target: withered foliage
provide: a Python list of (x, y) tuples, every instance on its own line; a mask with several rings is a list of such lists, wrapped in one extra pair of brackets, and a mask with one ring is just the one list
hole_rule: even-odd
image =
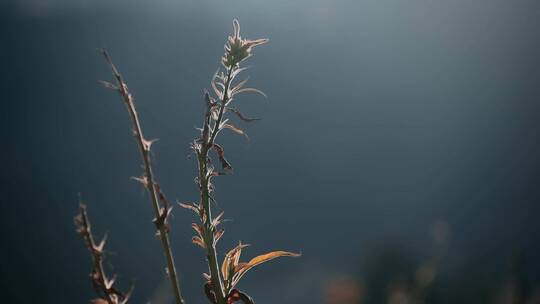
[[(224, 54), (221, 59), (221, 67), (213, 76), (211, 82), (212, 93), (204, 92), (205, 111), (202, 128), (197, 139), (192, 142), (191, 147), (197, 156), (198, 166), (197, 182), (200, 194), (199, 201), (195, 203), (183, 203), (179, 205), (196, 213), (200, 221), (191, 225), (195, 233), (191, 241), (205, 250), (208, 263), (208, 274), (204, 273), (204, 291), (211, 304), (231, 304), (238, 302), (253, 304), (253, 299), (244, 292), (237, 289), (238, 282), (253, 267), (279, 257), (296, 257), (300, 254), (284, 251), (275, 251), (254, 257), (245, 263), (240, 261), (242, 250), (248, 246), (241, 243), (226, 253), (220, 266), (216, 247), (225, 230), (220, 226), (223, 218), (223, 212), (214, 217), (210, 201), (215, 201), (212, 181), (214, 177), (230, 174), (234, 169), (227, 159), (224, 147), (216, 142), (221, 131), (227, 129), (237, 134), (247, 137), (245, 131), (229, 121), (228, 115), (231, 113), (243, 122), (253, 122), (259, 120), (245, 115), (231, 104), (239, 94), (251, 92), (266, 96), (263, 92), (255, 88), (246, 87), (247, 79), (237, 80), (242, 71), (247, 70), (239, 65), (252, 56), (254, 47), (267, 43), (269, 39), (257, 39), (253, 40), (241, 38), (239, 21), (233, 20), (233, 33), (226, 41)], [(154, 211), (154, 220), (167, 262), (167, 270), (175, 297), (176, 304), (185, 304), (181, 294), (168, 234), (170, 228), (167, 222), (172, 208), (156, 181), (153, 172), (150, 154), (150, 149), (154, 140), (147, 140), (143, 135), (133, 98), (128, 89), (127, 85), (105, 50), (101, 50), (112, 71), (115, 83), (100, 81), (104, 86), (119, 93), (130, 115), (133, 131), (143, 162), (143, 175), (134, 179), (142, 184), (149, 194)], [(102, 244), (96, 246), (91, 235), (85, 207), (81, 204), (81, 212), (76, 221), (78, 229), (85, 237), (96, 262), (96, 268), (93, 273), (94, 282), (99, 288), (100, 298), (92, 302), (96, 304), (108, 303), (113, 304), (126, 303), (129, 297), (113, 288), (114, 279), (109, 280), (105, 275), (102, 265)], [(219, 164), (214, 164), (209, 153), (215, 154)]]
[(98, 245), (93, 236), (90, 223), (87, 212), (86, 205), (80, 203), (79, 214), (74, 219), (77, 231), (82, 236), (85, 241), (93, 260), (93, 269), (90, 275), (93, 285), (99, 298), (91, 301), (91, 303), (98, 304), (124, 304), (128, 302), (132, 289), (126, 293), (119, 291), (114, 285), (116, 279), (115, 277), (109, 278), (106, 273), (103, 265), (104, 257), (104, 248), (107, 237), (105, 236)]

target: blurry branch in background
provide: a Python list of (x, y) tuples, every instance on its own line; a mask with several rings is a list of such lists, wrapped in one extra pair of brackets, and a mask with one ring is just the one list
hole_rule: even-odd
[(167, 219), (172, 209), (165, 198), (154, 178), (152, 167), (150, 150), (152, 143), (156, 140), (148, 140), (144, 138), (138, 115), (134, 103), (133, 98), (129, 91), (127, 86), (119, 72), (113, 63), (106, 50), (100, 49), (101, 52), (110, 66), (116, 85), (102, 80), (102, 84), (106, 87), (115, 90), (119, 92), (129, 113), (132, 123), (133, 133), (139, 148), (143, 161), (144, 172), (142, 177), (135, 179), (141, 183), (149, 193), (154, 212), (155, 217), (153, 221), (157, 229), (157, 234), (161, 241), (167, 264), (167, 272), (175, 297), (176, 304), (184, 304), (179, 285), (179, 282), (168, 234), (169, 230)]
[(433, 225), (431, 230), (432, 238), (432, 254), (428, 260), (424, 261), (416, 271), (412, 294), (414, 299), (414, 303), (425, 303), (426, 293), (427, 289), (431, 286), (438, 275), (440, 265), (446, 254), (448, 249), (449, 230), (449, 226), (447, 222), (438, 219)]
[[(418, 263), (408, 255), (404, 249), (400, 247), (396, 248), (387, 244), (380, 249), (375, 255), (366, 260), (366, 268), (361, 277), (354, 277), (349, 274), (328, 275), (329, 279), (323, 284), (323, 304), (351, 304), (374, 303), (401, 304), (405, 303), (412, 304), (424, 304), (433, 290), (433, 285), (439, 276), (440, 268), (448, 250), (449, 228), (447, 222), (438, 220), (434, 222), (430, 230), (432, 238), (431, 250), (426, 259)], [(432, 299), (429, 299), (429, 303), (436, 303)]]
[[(204, 100), (206, 109), (200, 135), (193, 143), (192, 147), (197, 156), (199, 170), (197, 180), (200, 193), (200, 203), (180, 204), (182, 207), (193, 210), (198, 216), (201, 224), (194, 223), (192, 226), (196, 233), (192, 240), (197, 245), (205, 249), (210, 274), (203, 274), (206, 279), (205, 289), (208, 299), (215, 304), (229, 304), (238, 301), (248, 304), (254, 303), (251, 297), (235, 288), (237, 284), (244, 274), (257, 265), (281, 256), (299, 256), (299, 254), (283, 251), (276, 251), (255, 257), (248, 262), (240, 262), (240, 256), (242, 251), (247, 245), (240, 243), (225, 255), (223, 263), (219, 267), (216, 245), (225, 230), (219, 227), (223, 213), (213, 217), (210, 201), (215, 201), (213, 194), (212, 178), (232, 172), (232, 165), (226, 160), (224, 147), (216, 143), (218, 134), (224, 129), (228, 129), (240, 135), (246, 135), (243, 130), (230, 123), (226, 113), (231, 112), (244, 122), (250, 122), (256, 119), (246, 117), (238, 109), (231, 107), (232, 100), (239, 94), (245, 92), (253, 92), (266, 96), (257, 89), (244, 87), (248, 79), (235, 82), (236, 77), (246, 68), (240, 68), (240, 63), (252, 56), (253, 47), (267, 43), (268, 39), (258, 39), (254, 40), (244, 39), (240, 36), (240, 26), (237, 20), (233, 20), (233, 35), (228, 37), (225, 47), (225, 53), (220, 61), (225, 71), (217, 71), (211, 82), (213, 95), (205, 91)], [(211, 149), (217, 155), (221, 169), (216, 169), (209, 155)]]
[(386, 301), (390, 304), (410, 303), (413, 304), (425, 304), (427, 296), (436, 279), (438, 278), (442, 262), (447, 252), (448, 247), (449, 229), (447, 222), (439, 220), (434, 222), (430, 230), (432, 238), (431, 252), (427, 259), (421, 262), (419, 266), (415, 266), (410, 280), (404, 280), (399, 278), (401, 274), (395, 273), (395, 277), (391, 279), (387, 286), (388, 292)]
[(132, 289), (125, 294), (114, 287), (115, 277), (111, 278), (108, 278), (105, 272), (103, 264), (104, 258), (104, 248), (106, 241), (106, 235), (99, 244), (97, 244), (91, 230), (91, 225), (88, 216), (86, 206), (81, 202), (79, 214), (73, 219), (77, 228), (77, 232), (81, 234), (87, 245), (88, 249), (92, 256), (94, 264), (93, 270), (90, 275), (95, 289), (100, 298), (92, 301), (92, 303), (99, 304), (124, 304), (128, 302)]
[(389, 304), (407, 303), (418, 304), (426, 303), (426, 298), (434, 282), (438, 278), (442, 262), (447, 253), (449, 238), (449, 226), (447, 222), (441, 220), (437, 220), (433, 224), (430, 230), (432, 239), (431, 252), (427, 259), (420, 263), (420, 265), (415, 267), (410, 281), (405, 281), (394, 278), (393, 282), (389, 282), (387, 300)]
[(322, 289), (323, 294), (322, 299), (322, 303), (327, 304), (361, 304), (363, 300), (365, 292), (365, 288), (363, 282), (358, 280), (355, 278), (345, 274), (337, 274), (332, 275), (327, 275), (327, 278)]

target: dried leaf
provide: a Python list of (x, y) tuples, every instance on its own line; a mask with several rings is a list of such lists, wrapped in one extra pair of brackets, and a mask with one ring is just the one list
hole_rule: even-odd
[(244, 268), (251, 268), (260, 264), (271, 260), (280, 257), (288, 256), (289, 257), (299, 257), (302, 255), (301, 254), (284, 251), (275, 251), (260, 255), (250, 260)]
[(249, 78), (246, 79), (241, 81), (231, 89), (231, 91), (234, 95), (234, 93), (242, 88), (243, 88), (244, 85), (248, 82)]
[(215, 95), (216, 93), (217, 98), (221, 100), (223, 96), (223, 92), (217, 88), (216, 81), (217, 83), (216, 79), (220, 77), (218, 75), (219, 71), (219, 68), (215, 73), (212, 79), (211, 84), (212, 88), (213, 88)]
[(267, 43), (270, 40), (266, 38), (262, 38), (264, 39), (249, 40), (245, 40), (245, 46), (249, 48)]
[(247, 122), (251, 122), (256, 121), (261, 119), (259, 118), (252, 118), (244, 116), (237, 108), (229, 108), (227, 109), (234, 113), (243, 121)]
[(242, 68), (238, 68), (234, 70), (231, 74), (231, 77), (230, 75), (231, 80), (235, 79), (236, 76), (241, 72), (248, 69), (250, 67), (246, 67)]
[(199, 238), (202, 239), (203, 239), (203, 227), (201, 225), (194, 223), (192, 223), (192, 227), (198, 235)]
[(220, 124), (219, 126), (219, 130), (223, 129), (225, 124), (227, 124), (227, 123), (229, 119), (223, 119)]
[(206, 246), (204, 242), (200, 237), (194, 236), (192, 238), (192, 243), (193, 243), (201, 247), (202, 248), (206, 248)]
[(179, 203), (178, 201), (178, 205), (183, 208), (191, 210), (194, 212), (198, 214), (200, 214), (200, 206), (198, 204), (194, 203), (189, 204)]
[(268, 96), (265, 93), (257, 89), (253, 88), (243, 88), (234, 92), (233, 95), (239, 94), (245, 92), (253, 92), (261, 95), (266, 98)]
[(234, 36), (232, 36), (236, 39), (241, 39), (240, 34), (240, 26), (239, 22), (236, 18), (234, 19), (233, 20), (233, 30)]
[(211, 113), (212, 118), (215, 122), (218, 118), (219, 114), (219, 109), (217, 108), (212, 108)]
[(215, 150), (218, 155), (219, 159), (223, 169), (230, 170), (232, 170), (233, 169), (229, 162), (225, 159), (224, 153), (224, 149), (219, 145), (214, 143), (213, 145), (212, 143), (212, 148)]
[(213, 219), (211, 224), (213, 227), (217, 227), (221, 222), (221, 218), (223, 217), (224, 213), (225, 212), (221, 212), (220, 214)]
[(250, 245), (240, 243), (237, 246), (229, 251), (225, 256), (222, 266), (222, 271), (223, 277), (227, 284), (226, 288), (233, 287), (231, 280), (235, 274), (234, 270), (238, 265), (242, 249)]
[(223, 235), (224, 233), (224, 229), (221, 229), (217, 230), (214, 234), (214, 245), (218, 242)]
[(238, 264), (234, 270), (235, 274), (231, 286), (234, 287), (247, 271), (260, 264), (271, 260), (280, 257), (288, 256), (291, 257), (298, 257), (302, 254), (293, 253), (285, 251), (273, 251), (256, 257), (252, 259), (247, 263)]
[(249, 138), (245, 132), (241, 129), (231, 124), (225, 123), (227, 124), (223, 124), (222, 128), (226, 128), (232, 130), (234, 133), (245, 136), (249, 141)]

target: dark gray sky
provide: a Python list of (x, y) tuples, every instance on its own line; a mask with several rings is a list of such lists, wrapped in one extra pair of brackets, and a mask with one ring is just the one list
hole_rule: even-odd
[[(250, 141), (228, 133), (220, 139), (236, 172), (215, 181), (219, 208), (225, 210), (227, 232), (220, 244), (221, 253), (240, 240), (252, 244), (245, 257), (276, 248), (303, 252), (303, 258), (277, 261), (247, 275), (242, 286), (260, 303), (321, 303), (320, 287), (334, 274), (361, 275), (365, 256), (380, 244), (397, 244), (421, 260), (430, 249), (430, 226), (439, 219), (448, 223), (451, 231), (448, 254), (442, 269), (450, 276), (462, 270), (472, 258), (482, 261), (491, 269), (503, 269), (516, 248), (524, 252), (531, 281), (540, 282), (538, 155), (540, 151), (539, 119), (540, 73), (540, 5), (534, 0), (433, 1), (425, 0), (171, 1), (109, 1), (25, 0), (0, 4), (0, 82), (2, 101), (0, 115), (3, 167), (0, 174), (2, 188), (1, 219), (4, 242), (2, 270), (4, 295), (14, 303), (83, 303), (94, 295), (88, 280), (89, 256), (73, 228), (72, 217), (77, 212), (77, 193), (82, 193), (98, 233), (109, 232), (110, 261), (124, 286), (135, 280), (136, 290), (133, 303), (168, 303), (154, 298), (164, 283), (163, 258), (151, 224), (151, 207), (142, 189), (128, 177), (141, 174), (140, 159), (130, 133), (128, 116), (118, 96), (96, 84), (98, 79), (110, 80), (110, 72), (95, 48), (106, 46), (133, 91), (147, 136), (161, 139), (154, 148), (157, 178), (170, 198), (188, 202), (197, 198), (194, 159), (189, 158), (189, 142), (194, 138), (202, 113), (201, 93), (216, 70), (233, 17), (240, 20), (244, 36), (252, 38), (270, 37), (270, 44), (256, 49), (249, 73), (251, 84), (267, 92), (268, 100), (250, 94), (237, 99), (237, 107), (262, 121), (246, 127)], [(184, 210), (175, 210), (172, 225), (172, 240), (188, 303), (202, 303), (203, 252), (190, 244), (192, 215)]]

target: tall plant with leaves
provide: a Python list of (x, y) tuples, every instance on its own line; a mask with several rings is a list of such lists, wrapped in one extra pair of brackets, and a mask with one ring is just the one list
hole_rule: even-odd
[[(236, 301), (242, 301), (247, 304), (253, 302), (247, 294), (235, 288), (241, 278), (252, 268), (264, 262), (283, 256), (298, 256), (298, 254), (285, 251), (276, 251), (258, 256), (247, 262), (240, 262), (240, 256), (242, 251), (247, 245), (240, 243), (226, 254), (220, 268), (217, 253), (216, 246), (224, 231), (220, 226), (223, 212), (214, 217), (210, 202), (215, 200), (212, 179), (232, 171), (232, 167), (225, 157), (225, 149), (217, 143), (218, 135), (222, 130), (227, 129), (241, 135), (245, 135), (244, 131), (229, 122), (228, 114), (233, 112), (241, 121), (250, 122), (256, 120), (245, 116), (237, 108), (233, 107), (233, 100), (242, 93), (252, 92), (264, 95), (260, 90), (254, 88), (246, 87), (247, 79), (236, 81), (240, 74), (244, 69), (240, 64), (251, 56), (254, 47), (267, 43), (269, 39), (261, 39), (251, 40), (242, 38), (240, 34), (240, 26), (237, 20), (233, 20), (233, 35), (228, 37), (225, 47), (225, 52), (221, 60), (222, 67), (216, 72), (211, 82), (212, 94), (205, 91), (204, 98), (206, 108), (202, 127), (198, 138), (193, 142), (192, 147), (197, 157), (199, 171), (197, 179), (200, 195), (199, 203), (187, 204), (181, 204), (182, 207), (193, 210), (199, 216), (200, 222), (192, 225), (196, 233), (191, 241), (206, 250), (209, 274), (204, 274), (207, 281), (205, 287), (207, 296), (212, 303), (219, 304), (229, 304)], [(218, 157), (220, 170), (208, 155), (212, 150)]]
[[(236, 288), (239, 281), (253, 267), (278, 257), (288, 256), (295, 257), (300, 254), (284, 251), (275, 251), (257, 256), (246, 262), (240, 262), (241, 251), (248, 246), (241, 243), (226, 253), (221, 264), (218, 260), (217, 243), (225, 231), (220, 227), (223, 213), (214, 216), (212, 212), (211, 201), (215, 201), (212, 180), (217, 177), (232, 172), (232, 165), (226, 160), (224, 148), (216, 142), (221, 130), (228, 129), (238, 134), (245, 135), (244, 131), (229, 122), (229, 113), (233, 114), (244, 122), (252, 122), (259, 119), (244, 116), (232, 103), (237, 96), (242, 93), (252, 92), (264, 95), (261, 91), (254, 88), (245, 87), (247, 80), (236, 81), (241, 72), (245, 70), (240, 64), (251, 56), (254, 47), (267, 43), (268, 39), (252, 40), (241, 38), (239, 21), (233, 20), (233, 35), (228, 37), (225, 47), (225, 52), (221, 60), (222, 67), (216, 72), (211, 81), (212, 93), (205, 91), (204, 95), (205, 109), (203, 124), (198, 137), (192, 142), (192, 149), (197, 156), (198, 166), (197, 182), (200, 194), (199, 202), (187, 204), (179, 203), (182, 207), (192, 210), (198, 215), (200, 222), (191, 224), (197, 234), (191, 239), (193, 243), (205, 249), (208, 266), (208, 274), (204, 273), (204, 289), (207, 297), (212, 304), (231, 304), (238, 301), (248, 304), (252, 304), (253, 300), (250, 296)], [(152, 166), (150, 147), (154, 141), (145, 139), (133, 99), (123, 78), (105, 50), (100, 50), (113, 71), (114, 83), (102, 81), (103, 85), (118, 92), (127, 108), (132, 124), (133, 131), (143, 162), (144, 171), (141, 177), (135, 178), (147, 189), (154, 212), (154, 223), (166, 258), (167, 270), (176, 304), (184, 304), (170, 242), (168, 221), (172, 208), (155, 179)], [(112, 286), (114, 279), (107, 279), (103, 265), (103, 243), (96, 244), (90, 231), (90, 223), (85, 206), (81, 205), (80, 213), (76, 218), (77, 229), (83, 236), (93, 257), (95, 266), (92, 274), (93, 282), (100, 297), (92, 303), (126, 304), (131, 293), (123, 294)], [(221, 169), (216, 166), (210, 157), (211, 151), (217, 155)]]

